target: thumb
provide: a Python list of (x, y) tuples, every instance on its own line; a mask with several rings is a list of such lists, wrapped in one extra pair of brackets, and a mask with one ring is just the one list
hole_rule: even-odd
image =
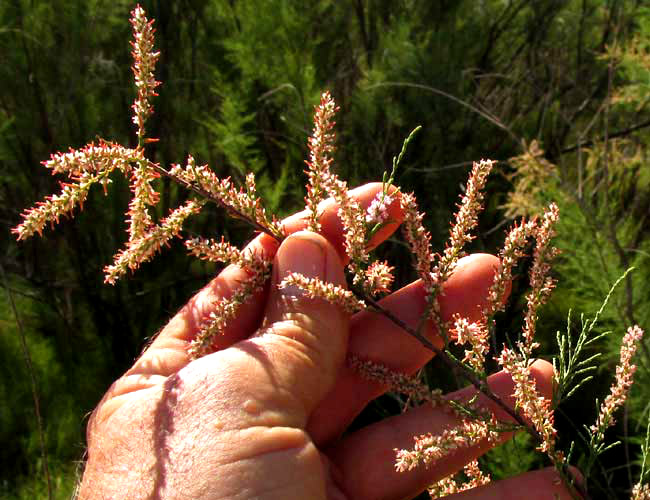
[(293, 286), (279, 290), (278, 285), (292, 271), (339, 286), (345, 286), (345, 278), (341, 261), (334, 247), (324, 238), (316, 233), (303, 231), (294, 234), (285, 239), (278, 250), (274, 262), (272, 285), (267, 304), (263, 326), (257, 334), (255, 341), (264, 344), (266, 353), (272, 353), (270, 367), (274, 381), (280, 390), (287, 391), (302, 409), (306, 418), (334, 385), (338, 371), (344, 360), (347, 347), (349, 315), (336, 306), (322, 299), (313, 299), (306, 296), (303, 291)]

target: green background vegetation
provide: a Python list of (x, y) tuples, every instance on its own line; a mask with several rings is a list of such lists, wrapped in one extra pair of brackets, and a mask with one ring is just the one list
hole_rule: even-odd
[[(267, 206), (281, 217), (302, 207), (307, 137), (311, 129), (311, 114), (322, 90), (329, 89), (340, 106), (336, 171), (352, 185), (380, 179), (409, 132), (417, 125), (423, 126), (406, 157), (396, 183), (416, 194), (437, 248), (444, 245), (457, 197), (473, 160), (492, 158), (500, 162), (488, 185), (487, 205), (473, 250), (496, 252), (505, 229), (516, 217), (537, 212), (550, 199), (560, 203), (558, 287), (538, 326), (542, 357), (552, 357), (556, 330), (566, 331), (568, 309), (573, 309), (572, 335), (580, 331), (580, 312), (593, 316), (613, 282), (631, 265), (637, 269), (617, 290), (602, 320), (602, 329), (614, 332), (593, 349), (603, 353), (595, 378), (561, 407), (556, 418), (564, 446), (576, 439), (575, 464), (580, 465), (585, 450), (577, 433), (595, 420), (597, 398), (607, 394), (623, 331), (633, 322), (650, 329), (650, 169), (647, 163), (650, 119), (650, 11), (638, 0), (312, 0), (153, 0), (141, 2), (157, 29), (159, 95), (148, 129), (160, 142), (149, 146), (149, 158), (167, 165), (183, 161), (189, 152), (220, 174), (242, 180), (247, 171), (254, 171)], [(6, 277), (0, 303), (0, 498), (37, 498), (47, 496), (30, 382), (8, 293), (15, 301), (34, 365), (55, 498), (69, 498), (83, 454), (86, 418), (110, 383), (126, 369), (165, 321), (218, 270), (214, 266), (191, 261), (179, 244), (114, 287), (103, 285), (102, 269), (125, 240), (124, 212), (129, 201), (126, 183), (117, 177), (107, 197), (97, 188), (76, 218), (39, 237), (17, 244), (8, 229), (18, 224), (22, 210), (58, 189), (58, 181), (38, 164), (52, 153), (81, 146), (100, 137), (134, 146), (130, 107), (133, 98), (128, 19), (133, 2), (122, 0), (7, 0), (0, 3), (0, 155), (0, 261)], [(650, 396), (650, 355), (647, 340), (638, 358), (638, 380), (629, 403), (610, 436), (625, 442), (601, 457), (589, 481), (594, 498), (624, 497), (638, 478), (639, 436), (644, 434)], [(484, 465), (497, 479), (544, 463), (523, 437), (490, 454)], [(250, 230), (215, 209), (192, 224), (190, 231), (244, 242)], [(525, 267), (515, 281), (508, 311), (499, 319), (500, 333), (517, 336), (525, 288)], [(183, 201), (187, 194), (162, 180), (159, 216)], [(358, 426), (391, 411), (394, 401), (385, 399), (370, 406)], [(393, 263), (408, 263), (408, 256), (398, 243), (381, 250)], [(403, 283), (414, 278), (408, 265), (399, 265), (398, 279)], [(444, 387), (454, 386), (434, 365), (431, 374)]]

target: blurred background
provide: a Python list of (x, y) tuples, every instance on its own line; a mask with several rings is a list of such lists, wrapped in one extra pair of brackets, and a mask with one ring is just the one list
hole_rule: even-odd
[[(553, 199), (561, 206), (557, 245), (563, 251), (554, 269), (559, 284), (539, 323), (540, 356), (550, 360), (557, 351), (555, 336), (558, 329), (575, 337), (581, 330), (581, 313), (592, 318), (613, 283), (632, 265), (636, 268), (617, 288), (596, 330), (613, 332), (591, 348), (587, 354), (602, 353), (593, 379), (559, 408), (556, 418), (563, 447), (575, 440), (574, 464), (584, 461), (584, 425), (591, 425), (612, 380), (622, 333), (633, 323), (650, 328), (650, 171), (647, 162), (650, 125), (650, 10), (639, 0), (150, 0), (141, 2), (157, 29), (156, 47), (162, 52), (155, 76), (163, 83), (147, 130), (161, 141), (147, 147), (150, 158), (166, 166), (184, 161), (188, 153), (220, 174), (240, 181), (252, 170), (269, 209), (281, 217), (304, 207), (304, 165), (313, 109), (322, 91), (329, 88), (338, 104), (336, 170), (351, 186), (380, 179), (412, 129), (422, 124), (397, 173), (397, 185), (416, 194), (437, 250), (443, 248), (455, 207), (473, 160), (489, 158), (499, 162), (487, 188), (486, 207), (472, 251), (497, 252), (506, 228), (519, 217), (537, 214)], [(103, 138), (134, 147), (136, 142), (130, 107), (135, 95), (131, 72), (129, 13), (135, 2), (120, 0), (3, 0), (0, 7), (0, 287), (0, 499), (70, 498), (83, 457), (86, 419), (112, 381), (131, 365), (147, 342), (175, 311), (219, 270), (213, 265), (191, 260), (179, 242), (117, 286), (103, 285), (103, 268), (126, 240), (124, 217), (130, 191), (124, 179), (115, 176), (107, 197), (96, 187), (80, 212), (40, 237), (17, 243), (9, 230), (20, 222), (20, 212), (59, 189), (59, 180), (39, 164), (53, 153)], [(639, 368), (632, 396), (609, 436), (623, 442), (602, 456), (588, 482), (595, 499), (626, 496), (639, 475), (639, 442), (645, 435), (650, 395), (650, 344), (646, 341), (636, 359)], [(496, 479), (546, 464), (523, 435), (483, 459), (482, 466)], [(252, 237), (251, 230), (213, 207), (189, 225), (189, 233), (224, 237), (241, 244)], [(521, 266), (507, 311), (498, 320), (500, 337), (516, 338), (525, 304), (526, 266)], [(401, 285), (415, 278), (404, 246), (395, 239), (377, 251), (398, 267), (397, 278)], [(355, 425), (363, 425), (399, 410), (399, 400), (389, 395), (372, 404)], [(188, 194), (162, 179), (158, 217), (185, 200)], [(434, 363), (426, 373), (434, 385), (453, 390), (455, 382)], [(46, 454), (40, 443), (32, 388), (37, 388)], [(42, 467), (45, 455), (51, 479), (50, 494)], [(20, 335), (25, 337), (32, 367), (26, 363)]]

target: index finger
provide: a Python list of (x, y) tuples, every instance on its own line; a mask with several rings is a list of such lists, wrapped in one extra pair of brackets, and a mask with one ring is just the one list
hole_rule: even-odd
[[(235, 265), (230, 265), (200, 291), (175, 315), (126, 375), (158, 375), (167, 376), (178, 371), (190, 361), (187, 352), (187, 345), (196, 335), (203, 320), (208, 317), (217, 301), (228, 299), (241, 286), (241, 282), (248, 277), (247, 271)], [(238, 309), (237, 316), (230, 322), (213, 346), (215, 350), (223, 349), (250, 336), (259, 327), (264, 311), (268, 290), (264, 289), (256, 294)], [(331, 198), (321, 203), (321, 234), (330, 241), (344, 262), (346, 261), (344, 228), (338, 215), (338, 205)], [(402, 216), (399, 204), (394, 202), (389, 208), (390, 221), (371, 238), (370, 247), (375, 247), (390, 236), (400, 224)], [(246, 246), (246, 250), (272, 258), (280, 244), (268, 234), (260, 234)], [(370, 183), (349, 191), (352, 195), (365, 209), (382, 189), (382, 183)], [(307, 225), (307, 211), (302, 211), (289, 217), (282, 222), (287, 235), (304, 229)]]

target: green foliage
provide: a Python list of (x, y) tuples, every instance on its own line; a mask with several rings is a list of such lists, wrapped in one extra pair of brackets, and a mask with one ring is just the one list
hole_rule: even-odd
[[(64, 365), (57, 351), (55, 338), (42, 336), (42, 326), (50, 314), (32, 296), (23, 295), (25, 288), (21, 282), (11, 284), (11, 293), (20, 313), (37, 387), (43, 421), (49, 465), (56, 490), (56, 498), (68, 498), (75, 482), (74, 463), (78, 458), (80, 451), (78, 443), (84, 431), (81, 416), (89, 410), (88, 391), (82, 386), (95, 383), (101, 378), (101, 370), (84, 374)], [(0, 493), (3, 498), (42, 498), (47, 486), (42, 471), (41, 449), (32, 393), (31, 380), (20, 343), (20, 331), (4, 289), (0, 301), (0, 330), (4, 333), (0, 338), (0, 439), (3, 445), (0, 455), (1, 484)], [(85, 377), (85, 384), (80, 384), (77, 377)], [(15, 482), (16, 490), (6, 486)], [(95, 360), (95, 366), (99, 369), (101, 361)], [(90, 391), (94, 394), (97, 389), (96, 385)]]
[[(408, 0), (347, 3), (324, 0), (151, 2), (142, 3), (155, 19), (161, 58), (157, 78), (163, 82), (149, 129), (162, 142), (148, 146), (151, 158), (166, 164), (181, 163), (190, 150), (199, 163), (209, 163), (219, 175), (240, 178), (249, 170), (258, 173), (258, 191), (273, 211), (285, 215), (303, 207), (304, 163), (311, 112), (322, 90), (329, 88), (340, 105), (336, 170), (353, 184), (378, 179), (390, 169), (398, 146), (416, 124), (424, 126), (403, 157), (396, 183), (414, 191), (427, 217), (434, 247), (440, 250), (469, 160), (486, 157), (502, 160), (528, 152), (524, 145), (538, 140), (542, 176), (535, 177), (503, 161), (504, 177), (489, 183), (488, 206), (475, 250), (493, 251), (501, 237), (497, 226), (510, 189), (524, 176), (536, 190), (521, 191), (516, 211), (555, 200), (560, 204), (558, 289), (540, 321), (539, 340), (549, 354), (570, 310), (596, 312), (615, 281), (632, 265), (636, 268), (613, 293), (599, 320), (603, 329), (621, 332), (631, 322), (650, 327), (650, 171), (647, 167), (650, 13), (633, 0), (457, 1)], [(62, 481), (57, 496), (70, 491), (74, 467), (66, 465), (82, 456), (84, 418), (111, 382), (130, 365), (146, 341), (187, 298), (218, 270), (211, 264), (191, 263), (178, 246), (114, 289), (102, 286), (102, 270), (125, 239), (125, 184), (118, 185), (107, 198), (94, 191), (76, 223), (19, 246), (9, 238), (0, 239), (0, 251), (27, 326), (27, 340), (34, 356), (54, 476)], [(0, 54), (0, 215), (8, 226), (16, 225), (21, 209), (57, 189), (57, 181), (38, 165), (55, 150), (76, 147), (100, 136), (127, 144), (135, 136), (128, 107), (133, 97), (128, 49), (130, 1), (29, 1), (0, 2)], [(41, 495), (29, 478), (39, 477), (39, 450), (32, 417), (32, 403), (12, 317), (4, 297), (0, 301), (0, 348), (1, 497), (31, 498)], [(559, 424), (568, 433), (592, 421), (593, 394), (606, 395), (620, 342), (620, 334), (580, 344), (582, 328), (569, 328), (561, 341), (589, 357), (602, 352), (594, 378), (568, 400)], [(629, 406), (627, 432), (637, 433), (650, 401), (650, 355), (646, 346), (639, 356), (638, 382)], [(532, 452), (513, 443), (487, 457), (496, 478), (535, 464)], [(616, 449), (602, 457), (601, 495), (611, 497), (630, 488), (626, 470), (615, 468), (623, 458)], [(196, 220), (195, 231), (207, 233), (217, 228), (231, 241), (244, 241), (250, 234), (215, 211)], [(161, 180), (163, 196), (158, 216), (184, 201), (185, 193)], [(509, 311), (498, 323), (508, 329), (522, 302), (514, 295)], [(383, 251), (394, 262), (408, 257), (398, 245)], [(638, 443), (628, 449), (633, 461), (639, 454)], [(611, 432), (625, 438), (622, 425)], [(401, 283), (413, 278), (403, 271)]]

